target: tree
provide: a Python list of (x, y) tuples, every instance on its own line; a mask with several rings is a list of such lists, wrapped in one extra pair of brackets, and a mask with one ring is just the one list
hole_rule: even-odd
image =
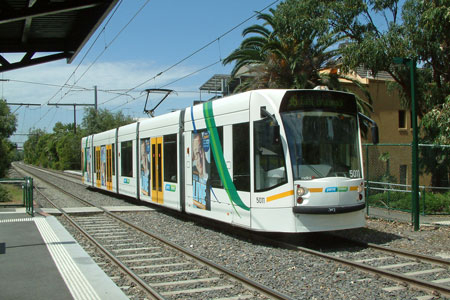
[[(450, 66), (450, 19), (449, 0), (420, 1), (412, 0), (405, 1), (401, 10), (399, 0), (341, 0), (330, 3), (331, 16), (330, 24), (334, 29), (335, 33), (346, 39), (346, 44), (341, 49), (343, 67), (344, 71), (350, 71), (362, 66), (370, 70), (374, 76), (381, 71), (387, 72), (394, 80), (396, 84), (394, 88), (401, 92), (404, 107), (410, 107), (411, 95), (410, 74), (407, 66), (394, 64), (394, 57), (411, 58), (417, 59), (421, 67), (418, 71), (417, 85), (418, 113), (421, 118), (430, 108), (443, 103), (445, 98), (449, 94)], [(377, 21), (376, 15), (383, 16), (384, 22)]]
[(443, 186), (447, 187), (449, 183), (450, 163), (450, 149), (442, 147), (438, 145), (450, 145), (450, 94), (447, 98), (445, 103), (436, 106), (427, 113), (423, 118), (421, 124), (423, 134), (422, 141), (427, 144), (435, 144), (435, 147), (421, 147), (421, 162), (422, 171), (432, 174), (432, 186)]
[(82, 127), (85, 131), (84, 134), (87, 135), (98, 133), (132, 123), (135, 121), (129, 116), (125, 116), (122, 112), (112, 113), (106, 109), (99, 109), (98, 111), (90, 107), (85, 109), (85, 113), (82, 122)]
[(250, 80), (244, 83), (240, 90), (260, 88), (312, 88), (322, 83), (319, 71), (333, 61), (337, 53), (333, 46), (337, 43), (337, 38), (329, 29), (326, 18), (321, 17), (327, 10), (326, 5), (316, 5), (314, 1), (287, 0), (275, 9), (270, 9), (270, 14), (259, 14), (258, 19), (264, 21), (264, 25), (254, 25), (247, 28), (243, 31), (243, 37), (248, 36), (234, 52), (224, 59), (224, 64), (236, 62), (232, 72), (233, 77), (244, 67), (248, 68), (250, 73), (256, 74)]
[(40, 139), (43, 136), (47, 134), (42, 130), (40, 129), (30, 129), (27, 141), (24, 144), (24, 160), (26, 163), (33, 164), (38, 164), (40, 155), (43, 150), (38, 147)]
[(76, 135), (74, 132), (74, 123), (64, 124), (58, 121), (53, 128), (53, 133), (47, 133), (39, 129), (34, 129), (30, 130), (29, 137), (24, 146), (24, 156), (25, 162), (55, 169), (80, 169), (80, 142), (82, 137), (91, 134), (97, 133), (128, 124), (133, 122), (133, 118), (124, 116), (121, 112), (114, 114), (105, 109), (97, 111), (94, 109), (88, 109), (82, 121), (82, 127), (78, 126)]
[[(263, 25), (253, 25), (247, 28), (243, 32), (244, 37), (248, 36), (237, 49), (224, 59), (224, 64), (235, 63), (231, 76), (235, 76), (247, 67), (250, 78), (243, 81), (236, 91), (248, 90), (262, 88), (293, 88), (298, 89), (313, 88), (319, 85), (327, 85), (330, 89), (347, 90), (339, 83), (339, 74), (323, 74), (319, 72), (326, 67), (334, 65), (339, 51), (337, 45), (341, 38), (341, 34), (336, 34), (329, 25), (330, 11), (326, 2), (319, 2), (311, 0), (288, 0), (279, 5), (275, 10), (271, 9), (269, 14), (259, 14), (258, 19), (264, 21)], [(361, 112), (368, 113), (371, 109), (371, 100), (370, 95), (361, 85), (357, 84), (366, 96), (366, 100), (357, 97), (358, 106)]]
[(0, 99), (0, 178), (5, 176), (7, 168), (9, 167), (12, 158), (11, 153), (13, 146), (7, 139), (13, 134), (16, 129), (16, 125), (17, 121), (15, 115), (11, 113), (9, 108), (5, 100)]

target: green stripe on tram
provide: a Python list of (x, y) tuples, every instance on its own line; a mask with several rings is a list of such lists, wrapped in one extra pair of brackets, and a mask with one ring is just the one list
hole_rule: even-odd
[(212, 106), (212, 102), (207, 102), (203, 104), (203, 109), (206, 125), (209, 132), (211, 141), (210, 146), (212, 150), (220, 178), (224, 186), (229, 198), (232, 205), (237, 214), (238, 213), (234, 205), (235, 204), (241, 208), (248, 211), (251, 209), (245, 205), (241, 199), (238, 194), (235, 186), (227, 169), (223, 154), (222, 148), (214, 119), (214, 116)]

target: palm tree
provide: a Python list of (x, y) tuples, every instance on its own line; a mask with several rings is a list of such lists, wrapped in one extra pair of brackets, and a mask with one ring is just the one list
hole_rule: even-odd
[[(338, 43), (341, 39), (340, 35), (334, 33), (329, 26), (326, 16), (327, 6), (318, 7), (316, 1), (307, 1), (289, 0), (279, 5), (276, 9), (270, 9), (268, 14), (262, 13), (258, 14), (257, 19), (263, 21), (262, 25), (257, 24), (244, 29), (242, 34), (245, 38), (237, 49), (224, 59), (223, 64), (235, 63), (231, 73), (232, 77), (242, 76), (246, 78), (238, 85), (235, 92), (264, 88), (282, 88), (307, 89), (322, 85), (328, 86), (330, 89), (345, 90), (340, 84), (338, 79), (339, 75), (335, 74), (320, 74), (320, 70), (335, 65), (339, 52)], [(363, 92), (369, 96), (369, 103), (360, 98), (358, 100), (358, 106), (363, 113), (371, 109), (371, 102), (369, 93)]]
[[(286, 32), (283, 27), (277, 19), (277, 10), (271, 9), (269, 14), (259, 14), (257, 18), (264, 21), (264, 25), (254, 25), (247, 28), (243, 31), (243, 37), (248, 36), (234, 52), (224, 59), (223, 64), (236, 63), (232, 71), (232, 76), (236, 76), (244, 67), (255, 76), (241, 86), (238, 90), (245, 90), (257, 88), (312, 88), (322, 83), (319, 74), (319, 70), (331, 63), (336, 56), (338, 50), (330, 48), (338, 42), (338, 37), (320, 28), (309, 27), (305, 30)], [(295, 35), (301, 32), (301, 36)]]

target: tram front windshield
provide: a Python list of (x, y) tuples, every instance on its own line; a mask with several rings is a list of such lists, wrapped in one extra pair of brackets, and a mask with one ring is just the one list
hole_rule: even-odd
[(311, 180), (316, 178), (335, 177), (361, 178), (361, 169), (357, 119), (356, 114), (318, 110), (308, 111), (297, 110), (281, 112), (281, 114), (286, 134), (292, 166), (294, 180)]

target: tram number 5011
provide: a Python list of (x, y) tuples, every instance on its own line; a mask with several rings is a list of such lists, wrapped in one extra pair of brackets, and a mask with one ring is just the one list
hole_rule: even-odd
[(360, 170), (350, 170), (349, 172), (350, 178), (360, 178), (361, 176)]
[(260, 204), (264, 204), (265, 202), (265, 197), (256, 197), (256, 203)]

